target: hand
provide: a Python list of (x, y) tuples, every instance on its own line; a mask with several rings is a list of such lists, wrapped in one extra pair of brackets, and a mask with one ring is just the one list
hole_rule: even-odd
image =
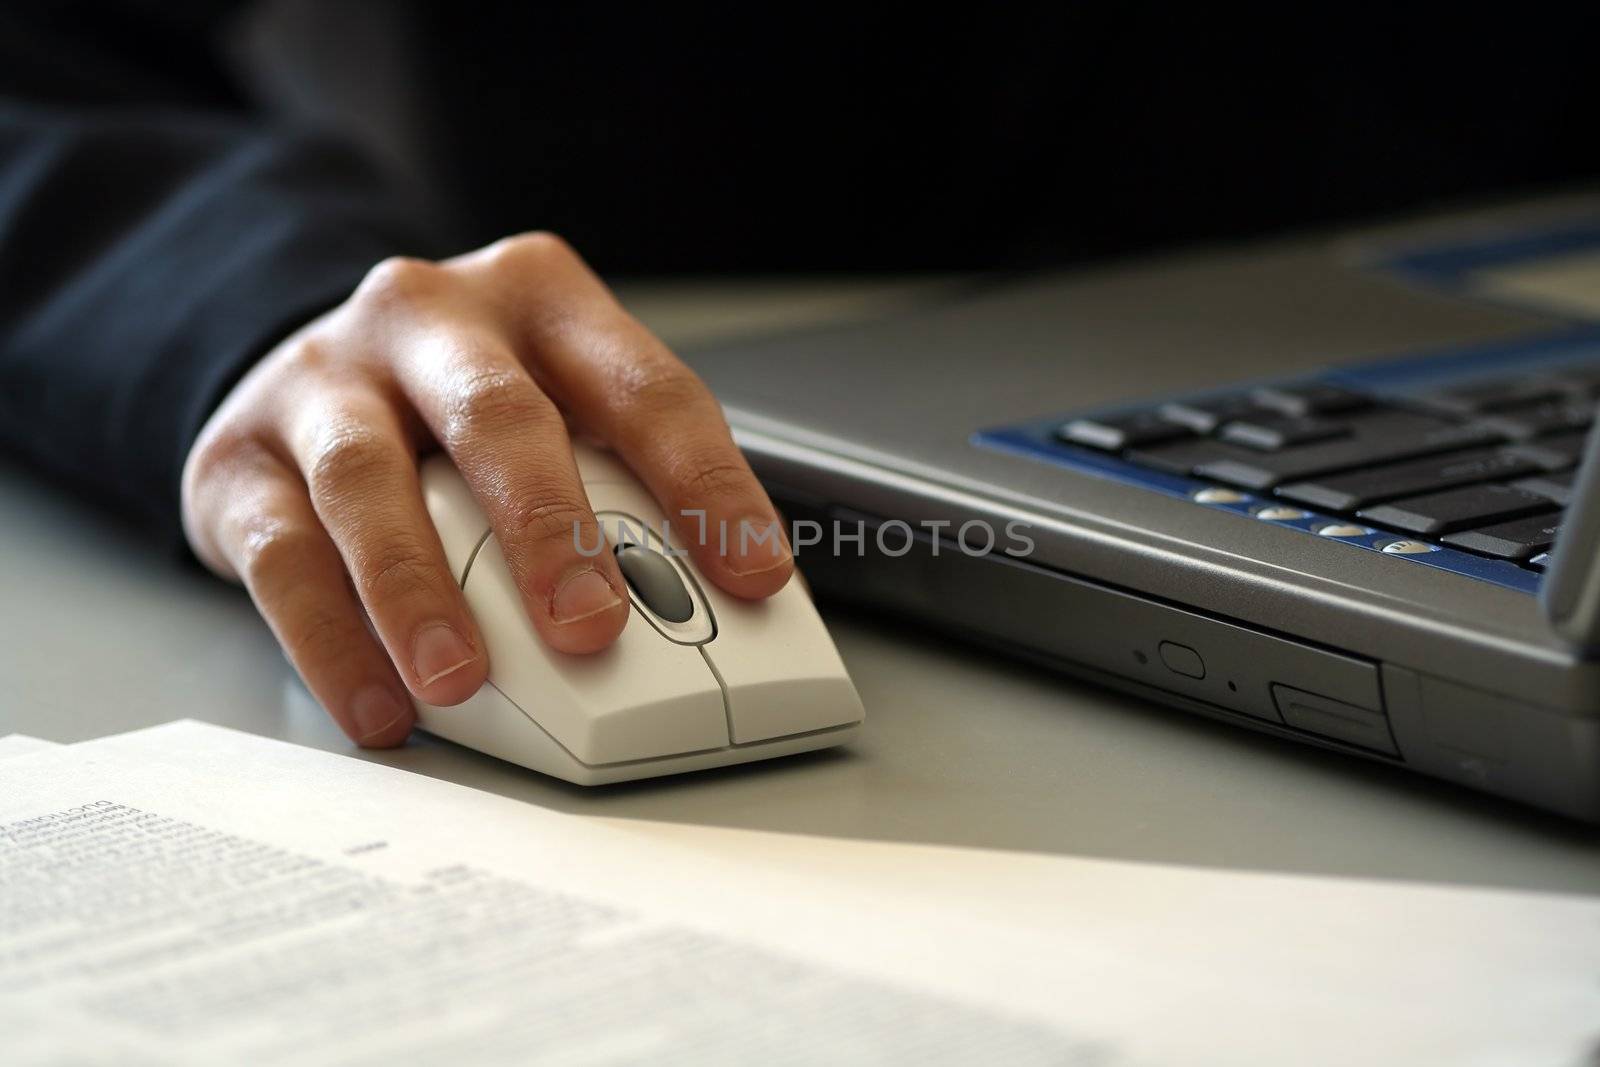
[[(377, 265), (348, 300), (278, 344), (231, 392), (204, 428), (188, 457), (183, 480), (183, 520), (190, 544), (207, 567), (243, 583), (308, 687), (356, 742), (375, 748), (403, 743), (415, 718), (406, 691), (433, 705), (457, 704), (475, 693), (488, 675), (483, 643), (419, 495), (417, 454), (438, 444), (452, 457), (487, 515), (536, 631), (554, 648), (578, 654), (602, 650), (619, 636), (629, 611), (624, 581), (611, 553), (585, 557), (576, 546), (596, 544), (596, 523), (571, 454), (568, 424), (616, 450), (673, 518), (703, 508), (707, 529), (732, 531), (723, 556), (716, 533), (687, 546), (702, 574), (733, 595), (758, 599), (780, 590), (794, 570), (786, 540), (740, 538), (741, 524), (775, 524), (773, 507), (734, 444), (718, 405), (701, 381), (632, 317), (567, 245), (551, 235), (530, 233), (441, 263), (395, 258)], [(673, 529), (697, 531), (699, 519), (673, 519)]]

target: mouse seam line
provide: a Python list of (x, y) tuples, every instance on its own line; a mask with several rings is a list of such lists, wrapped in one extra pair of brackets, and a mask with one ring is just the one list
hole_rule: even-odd
[(458, 584), (464, 589), (467, 578), (474, 563), (493, 532), (492, 529), (486, 529), (473, 548), (462, 570)]
[(594, 766), (578, 758), (575, 753), (549, 730), (540, 723), (518, 703), (510, 698), (502, 689), (491, 680), (486, 680), (484, 684), (497, 693), (532, 725), (554, 744), (580, 765), (586, 767)]
[(727, 729), (729, 747), (737, 747), (734, 731), (730, 700), (726, 682), (707, 652), (704, 645), (696, 645), (695, 647), (702, 657), (719, 688)]

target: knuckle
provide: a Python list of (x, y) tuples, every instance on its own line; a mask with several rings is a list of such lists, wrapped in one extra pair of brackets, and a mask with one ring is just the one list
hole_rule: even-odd
[(262, 517), (245, 528), (239, 540), (237, 568), (247, 587), (256, 592), (270, 590), (302, 570), (309, 554), (316, 550), (317, 533), (297, 523), (282, 519)]
[(703, 383), (691, 370), (674, 358), (666, 356), (655, 356), (627, 361), (617, 372), (614, 385), (615, 403), (625, 418), (644, 417), (703, 405), (710, 395)]
[(208, 433), (194, 445), (185, 461), (179, 486), (180, 515), (186, 539), (206, 566), (221, 574), (238, 573), (226, 560), (217, 538), (231, 500), (240, 496), (239, 487), (252, 466), (261, 467), (265, 450), (250, 434), (218, 429)]
[(294, 617), (278, 620), (277, 627), (284, 645), (296, 662), (313, 667), (336, 661), (349, 650), (345, 647), (351, 634), (345, 621), (338, 613), (322, 606), (309, 606), (298, 612)]
[(362, 553), (357, 569), (357, 581), (367, 596), (377, 603), (408, 598), (434, 589), (437, 579), (437, 571), (428, 552), (417, 542), (401, 538)]
[(514, 269), (533, 268), (556, 261), (576, 259), (576, 253), (568, 243), (560, 237), (548, 231), (532, 231), (504, 238), (489, 246), (486, 251), (490, 262), (496, 266)]
[(254, 434), (241, 428), (219, 425), (206, 432), (194, 445), (185, 462), (184, 481), (185, 488), (191, 491), (200, 489), (229, 472), (248, 462), (260, 447)]
[(314, 500), (325, 504), (382, 480), (395, 468), (394, 446), (373, 428), (345, 420), (336, 420), (320, 434), (311, 452), (305, 473), (307, 485)]
[(687, 497), (697, 499), (717, 498), (745, 494), (751, 486), (752, 476), (747, 468), (741, 464), (720, 458), (690, 465), (679, 481)]
[(458, 439), (462, 434), (529, 425), (548, 418), (554, 411), (554, 405), (523, 376), (511, 370), (487, 370), (467, 375), (454, 386), (446, 416), (450, 436)]
[[(252, 578), (246, 563), (257, 549), (268, 555), (275, 551), (268, 545), (279, 519), (273, 490), (284, 479), (284, 468), (266, 443), (248, 431), (213, 428), (194, 446), (186, 460), (180, 484), (180, 516), (186, 538), (200, 560), (219, 575), (248, 585)], [(258, 577), (263, 568), (259, 560), (254, 567)]]
[(303, 335), (286, 342), (282, 352), (282, 360), (295, 375), (320, 374), (337, 365), (338, 358), (334, 347), (312, 335)]
[(395, 256), (380, 261), (369, 271), (356, 291), (355, 299), (374, 303), (384, 307), (401, 308), (413, 307), (435, 298), (448, 282), (449, 274), (447, 269), (429, 261), (413, 257)]
[(524, 550), (560, 542), (574, 543), (580, 531), (594, 521), (587, 503), (574, 498), (545, 492), (536, 498), (530, 497), (508, 505), (502, 519), (502, 538), (516, 548)]

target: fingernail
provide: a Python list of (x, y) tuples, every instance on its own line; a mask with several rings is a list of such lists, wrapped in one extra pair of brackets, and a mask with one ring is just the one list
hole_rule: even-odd
[(604, 576), (593, 568), (585, 568), (568, 576), (557, 587), (551, 598), (550, 611), (555, 622), (562, 625), (576, 622), (612, 608), (622, 601)]
[(470, 644), (450, 625), (440, 622), (427, 625), (418, 630), (413, 641), (413, 669), (421, 687), (425, 687), (475, 661), (478, 655)]
[(362, 689), (352, 701), (350, 712), (358, 733), (357, 741), (367, 741), (385, 732), (408, 714), (409, 710), (389, 688), (375, 684)]
[(742, 577), (778, 568), (790, 561), (791, 555), (781, 531), (780, 524), (771, 518), (745, 518), (730, 529), (725, 560), (731, 572)]

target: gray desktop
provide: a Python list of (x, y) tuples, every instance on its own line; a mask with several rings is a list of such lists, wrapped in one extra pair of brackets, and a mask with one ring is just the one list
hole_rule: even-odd
[[(75, 500), (9, 464), (0, 475), (0, 639), (8, 683), (3, 729), (68, 742), (190, 717), (377, 761), (564, 811), (877, 840), (938, 843), (1199, 866), (1585, 893), (1600, 892), (1600, 835), (1580, 823), (1382, 766), (1240, 730), (1003, 657), (900, 621), (822, 601), (823, 612), (868, 709), (870, 727), (845, 751), (592, 791), (567, 785), (425, 735), (398, 751), (356, 750), (310, 699), (243, 593), (186, 569)], [(762, 333), (914, 310), (940, 302), (965, 281), (894, 284), (666, 284), (623, 287), (624, 300), (673, 344), (687, 351)], [(1138, 272), (1169, 285), (1174, 309), (1208, 304), (1195, 260), (1183, 258), (1081, 278), (1099, 310), (1085, 328), (1110, 329), (1120, 280)], [(1388, 325), (1424, 344), (1438, 334), (1439, 324), (1398, 319)], [(1330, 315), (1325, 337), (1355, 346), (1355, 326)], [(1216, 352), (1224, 340), (1197, 336), (1195, 342)], [(1484, 329), (1504, 320), (1483, 311)]]

